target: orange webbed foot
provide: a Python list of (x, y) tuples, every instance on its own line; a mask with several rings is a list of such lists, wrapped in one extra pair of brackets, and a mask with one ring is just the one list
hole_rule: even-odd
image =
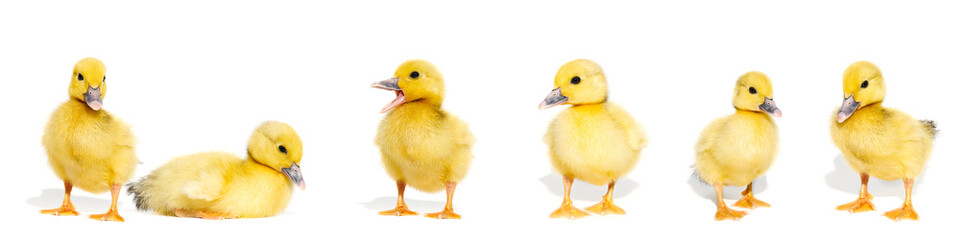
[(770, 204), (766, 203), (757, 199), (751, 195), (746, 195), (741, 198), (741, 199), (734, 203), (734, 206), (747, 209), (754, 209), (760, 207), (770, 207)]
[(564, 203), (562, 206), (550, 214), (550, 218), (561, 218), (576, 219), (588, 216), (588, 213), (573, 206), (572, 207), (572, 203)]
[(112, 210), (102, 214), (96, 214), (90, 215), (90, 219), (92, 219), (102, 221), (107, 221), (124, 222), (124, 219), (119, 215), (117, 211), (113, 210)]
[(461, 219), (461, 216), (453, 211), (453, 209), (446, 208), (441, 211), (442, 212), (432, 213), (426, 214), (425, 216), (430, 218), (439, 219)]
[(588, 211), (599, 215), (612, 214), (624, 215), (625, 211), (621, 208), (616, 205), (611, 201), (604, 200), (594, 205), (585, 209)]
[(904, 204), (902, 207), (885, 213), (884, 215), (892, 220), (896, 221), (905, 220), (918, 220), (918, 216), (917, 214), (911, 205)]
[(722, 207), (717, 209), (717, 211), (715, 215), (715, 221), (730, 220), (738, 220), (746, 215), (746, 213), (747, 212), (734, 210), (727, 207)]
[(857, 213), (862, 212), (871, 211), (875, 210), (875, 207), (871, 201), (872, 197), (869, 195), (865, 197), (860, 197), (856, 200), (852, 202), (838, 206), (836, 209), (842, 211), (847, 211), (853, 213)]
[(396, 208), (389, 210), (379, 212), (379, 215), (392, 216), (406, 216), (419, 215), (418, 213), (413, 211), (409, 210), (407, 206), (403, 205), (405, 206), (397, 206)]
[(66, 204), (58, 208), (41, 210), (40, 213), (43, 214), (48, 214), (56, 216), (76, 216), (80, 214), (75, 210), (74, 205), (70, 205)]

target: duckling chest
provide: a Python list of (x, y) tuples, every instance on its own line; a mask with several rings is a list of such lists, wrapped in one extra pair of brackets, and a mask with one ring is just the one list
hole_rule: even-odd
[(576, 107), (568, 109), (556, 118), (551, 126), (550, 137), (560, 146), (579, 146), (572, 149), (621, 149), (620, 146), (627, 146), (627, 141), (626, 134), (621, 126), (601, 107), (580, 108)]
[(227, 195), (220, 199), (219, 204), (225, 211), (241, 217), (258, 217), (269, 216), (282, 211), (287, 206), (292, 195), (293, 187), (292, 183), (281, 174), (275, 171), (269, 170), (259, 170), (247, 172), (234, 178), (231, 182)]
[(450, 127), (449, 119), (445, 113), (437, 108), (418, 104), (404, 105), (393, 110), (381, 123), (376, 140), (378, 144), (385, 153), (406, 158), (430, 158), (449, 153), (455, 145)]
[(104, 111), (95, 111), (89, 110), (84, 107), (72, 102), (68, 102), (53, 116), (50, 123), (51, 137), (59, 141), (65, 141), (67, 146), (73, 149), (74, 155), (80, 158), (85, 158), (89, 157), (96, 158), (103, 157), (112, 152), (113, 143), (117, 137), (115, 132), (122, 129), (114, 129), (122, 126), (118, 124), (110, 114)]
[(741, 161), (748, 160), (765, 161), (771, 159), (777, 148), (778, 144), (778, 129), (770, 118), (766, 115), (754, 116), (748, 116), (734, 115), (725, 125), (721, 133), (717, 135), (716, 142), (720, 144), (715, 150), (719, 156), (734, 156)]

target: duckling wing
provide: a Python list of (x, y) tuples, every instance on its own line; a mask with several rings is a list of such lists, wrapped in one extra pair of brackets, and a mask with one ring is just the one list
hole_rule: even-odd
[(627, 133), (629, 145), (635, 150), (640, 150), (647, 146), (647, 139), (643, 128), (631, 117), (627, 111), (617, 105), (611, 103), (607, 103), (606, 108), (608, 113), (615, 122), (622, 128), (625, 133)]

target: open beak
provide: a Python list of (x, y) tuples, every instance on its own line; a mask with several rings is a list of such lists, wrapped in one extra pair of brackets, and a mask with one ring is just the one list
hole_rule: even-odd
[(855, 101), (852, 93), (850, 96), (845, 98), (837, 114), (837, 119), (838, 123), (842, 123), (847, 119), (859, 108), (860, 102)]
[(566, 103), (568, 102), (568, 97), (562, 95), (560, 88), (555, 88), (557, 89), (552, 90), (544, 100), (544, 101), (540, 103), (539, 108), (541, 110)]
[(778, 118), (782, 116), (782, 114), (780, 110), (776, 105), (773, 99), (769, 98), (765, 98), (764, 102), (759, 106), (760, 109)]
[(389, 90), (395, 91), (397, 97), (392, 101), (385, 106), (379, 113), (384, 113), (389, 111), (397, 107), (405, 102), (405, 96), (403, 92), (400, 88), (398, 84), (399, 78), (392, 78), (389, 79), (373, 83), (371, 87), (380, 89)]
[(284, 174), (295, 184), (302, 190), (305, 190), (305, 182), (302, 176), (300, 168), (296, 163), (293, 163), (291, 167), (287, 168), (283, 168), (281, 169)]
[(95, 88), (91, 87), (88, 86), (88, 91), (84, 94), (84, 98), (87, 105), (92, 109), (96, 111), (100, 110), (102, 107), (101, 92), (99, 88), (100, 87)]

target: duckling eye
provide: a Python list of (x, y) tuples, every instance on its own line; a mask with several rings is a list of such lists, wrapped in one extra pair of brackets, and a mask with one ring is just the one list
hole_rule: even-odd
[(104, 82), (105, 84), (106, 78), (104, 75), (102, 82), (103, 84)]
[(749, 90), (750, 94), (757, 94), (757, 90), (753, 87), (750, 87)]
[(581, 78), (578, 76), (576, 76), (572, 78), (570, 82), (573, 84), (579, 84), (581, 82)]
[(866, 80), (862, 82), (860, 86), (861, 89), (867, 88), (869, 84), (868, 81), (867, 82)]
[(84, 81), (84, 78), (82, 74), (78, 73), (78, 81)]
[(415, 79), (419, 77), (420, 76), (419, 72), (415, 71), (411, 72), (409, 76), (411, 77), (409, 78)]
[(286, 150), (285, 146), (280, 145), (278, 148), (278, 150), (282, 153), (286, 155), (287, 153), (287, 148)]

